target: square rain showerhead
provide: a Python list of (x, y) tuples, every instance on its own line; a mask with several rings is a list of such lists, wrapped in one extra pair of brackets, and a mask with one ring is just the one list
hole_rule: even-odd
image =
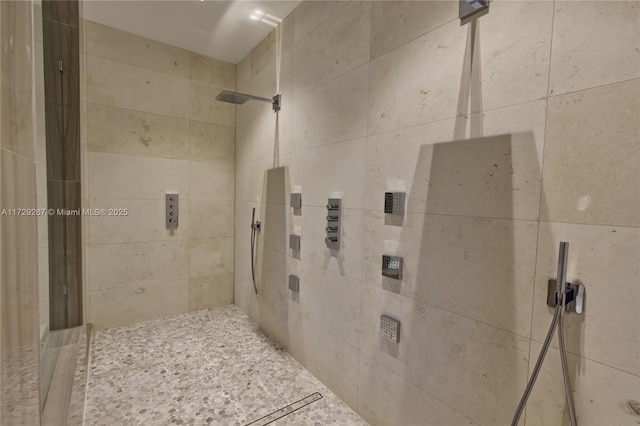
[(236, 104), (241, 105), (252, 99), (251, 97), (241, 93), (224, 90), (216, 96), (215, 100), (219, 101)]

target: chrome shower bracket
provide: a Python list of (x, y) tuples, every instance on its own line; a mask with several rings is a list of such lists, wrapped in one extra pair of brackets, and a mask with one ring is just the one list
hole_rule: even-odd
[[(579, 314), (583, 313), (584, 306), (585, 286), (580, 282), (572, 283), (566, 282), (566, 295), (565, 312), (573, 312)], [(557, 294), (557, 279), (548, 279), (547, 300), (547, 306), (554, 308), (561, 302), (561, 295)]]

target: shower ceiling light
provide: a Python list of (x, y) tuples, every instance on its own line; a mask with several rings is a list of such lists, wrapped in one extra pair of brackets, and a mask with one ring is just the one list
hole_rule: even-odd
[(276, 16), (266, 13), (261, 10), (257, 9), (249, 16), (251, 20), (258, 21), (264, 23), (273, 27), (277, 27), (283, 20)]

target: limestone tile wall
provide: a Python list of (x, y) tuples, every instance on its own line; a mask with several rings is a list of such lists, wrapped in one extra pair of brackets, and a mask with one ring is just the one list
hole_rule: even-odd
[[(37, 217), (9, 214), (1, 215), (0, 225), (0, 424), (5, 425), (39, 425), (40, 400), (39, 363), (38, 250)], [(37, 205), (36, 180), (36, 153), (35, 100), (33, 15), (31, 2), (13, 1), (2, 1), (0, 7), (0, 210), (35, 209)]]
[[(128, 216), (87, 217), (87, 307), (89, 322), (99, 328), (128, 324), (233, 302), (235, 131), (235, 108), (215, 101), (215, 95), (222, 89), (235, 90), (236, 69), (233, 65), (88, 21), (84, 21), (85, 100), (84, 115), (85, 195), (90, 209), (124, 208), (129, 210)], [(180, 197), (179, 228), (173, 232), (165, 228), (165, 192), (178, 192)]]
[[(637, 2), (494, 1), (475, 27), (458, 25), (456, 1), (303, 2), (283, 23), (280, 86), (284, 106), (277, 116), (265, 105), (253, 102), (237, 108), (235, 303), (373, 425), (509, 424), (538, 354), (552, 315), (545, 303), (547, 279), (555, 276), (559, 241), (570, 241), (569, 280), (581, 280), (588, 289), (584, 316), (568, 315), (566, 327), (569, 360), (580, 425), (637, 424), (628, 401), (640, 401), (640, 317), (640, 54), (640, 8)], [(554, 342), (521, 424), (546, 425), (566, 422), (557, 346)], [(237, 90), (270, 97), (276, 92), (275, 31), (237, 65)], [(344, 200), (340, 251), (329, 251), (323, 244), (327, 198), (336, 194)], [(256, 297), (251, 283), (249, 226), (253, 207), (263, 224), (256, 261), (259, 293)], [(400, 344), (390, 344), (379, 337), (379, 316), (384, 313), (402, 321)], [(400, 217), (383, 214), (384, 191), (406, 191), (406, 213)], [(380, 276), (382, 254), (404, 256), (404, 278), (399, 281)], [(286, 287), (289, 273), (300, 277), (300, 294), (291, 294)], [(302, 192), (302, 209), (293, 211), (288, 204), (290, 192)], [(288, 233), (301, 234), (301, 251), (288, 250)]]

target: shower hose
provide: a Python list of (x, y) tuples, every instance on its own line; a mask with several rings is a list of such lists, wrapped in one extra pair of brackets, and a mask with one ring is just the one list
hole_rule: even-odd
[(253, 208), (251, 228), (251, 269), (253, 285), (255, 294), (258, 294), (258, 291), (255, 276), (255, 258), (254, 260), (255, 245), (257, 234), (257, 230), (259, 225), (255, 222), (255, 208)]
[(562, 301), (556, 305), (553, 318), (548, 332), (533, 371), (526, 388), (523, 394), (511, 424), (513, 426), (517, 426), (519, 420), (538, 376), (555, 331), (557, 326), (558, 332), (559, 346), (564, 382), (565, 394), (568, 407), (571, 426), (576, 426), (577, 424), (569, 376), (564, 335), (564, 327), (563, 322), (564, 312), (564, 308), (566, 301), (566, 294), (563, 287), (562, 292)]

